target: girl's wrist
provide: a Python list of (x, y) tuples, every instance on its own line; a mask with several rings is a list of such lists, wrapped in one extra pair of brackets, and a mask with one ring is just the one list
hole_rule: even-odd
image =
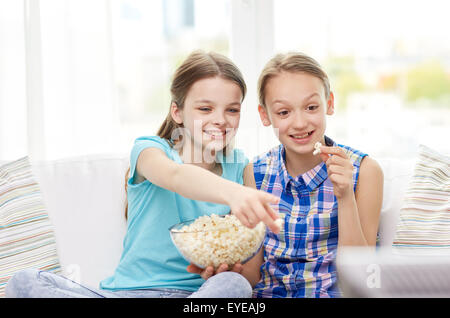
[(356, 201), (355, 196), (353, 191), (347, 191), (344, 195), (338, 198), (337, 197), (338, 204), (356, 203)]
[(222, 195), (222, 199), (225, 201), (228, 206), (231, 206), (232, 201), (236, 198), (236, 193), (239, 193), (236, 191), (240, 191), (240, 185), (236, 183), (231, 182), (223, 189), (225, 190), (221, 191)]

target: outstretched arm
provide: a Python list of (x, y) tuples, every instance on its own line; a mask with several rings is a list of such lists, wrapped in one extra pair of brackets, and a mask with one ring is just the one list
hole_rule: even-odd
[(161, 187), (177, 193), (185, 197), (195, 200), (207, 201), (230, 206), (231, 211), (245, 226), (253, 228), (258, 223), (262, 221), (273, 231), (278, 233), (278, 226), (273, 222), (277, 219), (277, 215), (269, 205), (278, 202), (279, 198), (270, 194), (250, 188), (220, 177), (205, 169), (189, 164), (179, 164), (169, 159), (162, 150), (155, 148), (146, 148), (140, 154), (137, 161), (136, 171), (138, 175)]

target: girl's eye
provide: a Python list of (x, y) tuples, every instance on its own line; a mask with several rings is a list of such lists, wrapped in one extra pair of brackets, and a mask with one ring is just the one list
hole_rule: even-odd
[(309, 105), (311, 106), (307, 106), (307, 110), (312, 111), (316, 110), (319, 106), (317, 105)]
[(199, 110), (202, 111), (209, 111), (212, 109), (209, 107), (199, 107)]
[(229, 112), (234, 113), (239, 113), (240, 111), (241, 110), (234, 108), (232, 108), (228, 110)]
[(278, 112), (278, 115), (283, 116), (289, 115), (287, 114), (290, 113), (286, 110)]

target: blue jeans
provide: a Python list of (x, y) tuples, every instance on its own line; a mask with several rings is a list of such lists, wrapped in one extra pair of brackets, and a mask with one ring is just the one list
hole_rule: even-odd
[(27, 269), (16, 273), (11, 277), (7, 284), (5, 292), (7, 298), (187, 298), (252, 298), (252, 290), (251, 286), (243, 276), (234, 272), (223, 272), (213, 276), (206, 281), (196, 292), (191, 292), (184, 290), (160, 288), (154, 289), (147, 289), (125, 290), (112, 291), (90, 288), (79, 284), (59, 275), (44, 271), (33, 269)]

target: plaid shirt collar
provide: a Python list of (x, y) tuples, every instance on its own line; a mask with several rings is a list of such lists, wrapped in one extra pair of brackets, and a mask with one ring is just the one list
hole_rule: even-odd
[[(305, 185), (309, 191), (313, 191), (325, 181), (328, 177), (326, 166), (324, 162), (319, 163), (319, 164), (310, 170), (306, 172), (295, 177), (292, 177), (288, 172), (285, 163), (285, 150), (284, 145), (280, 144), (276, 158), (277, 162), (274, 163), (279, 167), (278, 173), (280, 180), (282, 186), (285, 191), (290, 183), (294, 187)], [(325, 142), (327, 146), (336, 146), (337, 144), (329, 137), (325, 136)]]

